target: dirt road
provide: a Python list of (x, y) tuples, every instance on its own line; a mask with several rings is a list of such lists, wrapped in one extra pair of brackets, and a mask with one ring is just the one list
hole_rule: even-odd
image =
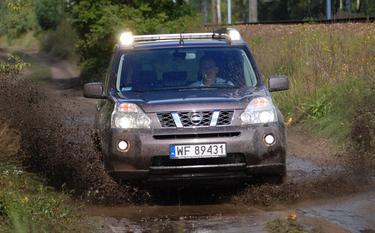
[[(310, 135), (298, 128), (289, 128), (288, 135), (287, 183), (280, 186), (255, 186), (238, 189), (177, 190), (168, 193), (163, 196), (156, 196), (139, 201), (135, 204), (114, 204), (108, 205), (90, 204), (86, 209), (86, 214), (95, 218), (97, 232), (264, 232), (264, 224), (277, 218), (286, 219), (289, 215), (296, 216), (297, 222), (301, 224), (307, 229), (317, 229), (321, 232), (351, 232), (366, 233), (375, 232), (375, 189), (373, 185), (374, 176), (370, 176), (370, 182), (364, 182), (359, 178), (348, 172), (344, 164), (335, 156), (337, 152), (335, 148), (326, 141)], [(82, 154), (87, 156), (92, 170), (85, 179), (90, 180), (89, 193), (101, 192), (96, 189), (95, 184), (103, 186), (102, 189), (106, 189), (111, 181), (98, 179), (102, 171), (96, 170), (92, 149), (86, 149), (90, 147), (92, 142), (89, 131), (92, 126), (95, 109), (95, 101), (83, 98), (80, 89), (76, 88), (76, 81), (72, 81), (76, 75), (68, 64), (48, 59), (45, 55), (29, 52), (29, 56), (39, 62), (51, 67), (53, 84), (45, 86), (46, 98), (53, 98), (61, 102), (60, 108), (67, 113), (61, 126), (64, 130), (62, 136), (63, 146), (68, 148), (72, 144)], [(117, 190), (114, 196), (121, 192)], [(72, 158), (79, 157), (74, 154)]]

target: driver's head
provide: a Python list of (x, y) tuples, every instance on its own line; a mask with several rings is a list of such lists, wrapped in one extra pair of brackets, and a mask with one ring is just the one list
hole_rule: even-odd
[(218, 68), (213, 58), (208, 56), (203, 56), (200, 61), (200, 72), (202, 75), (204, 79), (216, 79), (217, 74), (218, 72)]

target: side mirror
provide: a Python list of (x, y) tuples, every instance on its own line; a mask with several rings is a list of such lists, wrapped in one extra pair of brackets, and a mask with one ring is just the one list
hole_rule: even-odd
[(83, 91), (83, 93), (84, 97), (89, 98), (91, 98), (102, 99), (106, 97), (103, 94), (103, 84), (100, 82), (95, 82), (93, 83), (88, 83), (84, 84)]
[(284, 75), (271, 75), (268, 85), (270, 93), (271, 92), (287, 90), (289, 89), (289, 84), (288, 77)]

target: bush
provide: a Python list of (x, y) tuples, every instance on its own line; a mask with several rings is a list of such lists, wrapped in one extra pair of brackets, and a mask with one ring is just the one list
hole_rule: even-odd
[(61, 0), (35, 0), (35, 14), (38, 22), (40, 26), (43, 30), (55, 29), (59, 25), (63, 18), (64, 14), (64, 2)]
[(56, 28), (56, 30), (49, 30), (45, 32), (45, 33), (41, 35), (41, 50), (50, 54), (55, 57), (63, 59), (74, 59), (76, 55), (76, 47), (77, 37), (76, 33), (72, 27), (70, 23), (64, 20)]

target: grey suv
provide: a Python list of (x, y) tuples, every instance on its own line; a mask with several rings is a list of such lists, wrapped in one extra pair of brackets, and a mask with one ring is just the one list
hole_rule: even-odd
[(95, 127), (101, 144), (105, 167), (109, 174), (129, 181), (140, 180), (153, 183), (171, 181), (175, 184), (194, 181), (204, 182), (219, 181), (230, 182), (234, 180), (243, 181), (265, 176), (281, 181), (285, 175), (286, 139), (283, 116), (272, 101), (270, 91), (288, 90), (288, 79), (284, 76), (270, 76), (268, 88), (263, 83), (252, 53), (236, 29), (223, 29), (212, 33), (196, 33), (145, 35), (135, 36), (127, 32), (121, 35), (119, 44), (115, 46), (113, 57), (103, 83), (89, 83), (84, 85), (84, 97), (98, 99)]

